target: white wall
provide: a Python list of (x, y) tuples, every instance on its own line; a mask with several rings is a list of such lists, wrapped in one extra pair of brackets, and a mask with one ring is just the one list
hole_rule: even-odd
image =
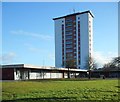
[(88, 13), (84, 13), (86, 14), (81, 14), (80, 17), (80, 38), (81, 36), (80, 41), (80, 46), (81, 60), (81, 66), (80, 64), (81, 69), (85, 69), (86, 62), (88, 58), (89, 52), (89, 40), (88, 36), (89, 38), (88, 29)]
[(40, 72), (30, 72), (29, 75), (29, 79), (42, 79), (43, 77), (43, 75), (42, 77)]
[(91, 46), (91, 50), (89, 50), (89, 54), (90, 52), (91, 54), (92, 59), (94, 57), (93, 50), (93, 18), (89, 13), (89, 21), (92, 22), (88, 25), (90, 25), (90, 28), (89, 28), (91, 32), (89, 32), (89, 34), (91, 38), (90, 37), (91, 41), (90, 39), (89, 44), (91, 44), (90, 48)]
[[(81, 14), (80, 17), (80, 32), (81, 40), (80, 38), (81, 42), (80, 41), (81, 45), (80, 47), (81, 55), (81, 69), (86, 69), (85, 66), (86, 66), (86, 62), (88, 58), (90, 53), (91, 53), (92, 58), (93, 56), (93, 17), (88, 13), (84, 13), (86, 14)], [(91, 23), (89, 23), (90, 20)], [(89, 31), (90, 29), (90, 33)], [(91, 47), (91, 51), (90, 49)]]
[[(63, 19), (59, 19), (55, 20), (55, 66), (58, 68), (62, 66), (62, 21), (66, 22), (65, 21), (64, 17)], [(63, 22), (63, 24), (64, 24), (64, 23)]]
[(14, 69), (14, 80), (20, 80), (24, 79), (22, 80), (28, 79), (28, 76), (29, 70), (20, 71), (19, 69)]
[(14, 70), (14, 80), (21, 80), (20, 77), (20, 71), (15, 69)]

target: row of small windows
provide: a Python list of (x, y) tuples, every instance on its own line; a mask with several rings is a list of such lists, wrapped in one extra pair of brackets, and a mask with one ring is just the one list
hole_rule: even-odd
[[(65, 21), (72, 21), (72, 18), (70, 18)], [(80, 19), (80, 17), (77, 18)], [(64, 22), (63, 20), (62, 23)]]
[(74, 24), (71, 23), (67, 23), (66, 26), (72, 26)]
[(65, 55), (68, 57), (72, 57), (74, 55), (71, 53)]
[(71, 31), (71, 33), (73, 29), (71, 28), (67, 28), (66, 31)]
[(73, 50), (71, 49), (67, 49), (66, 52), (73, 52)]
[[(65, 28), (66, 26), (66, 31), (76, 30), (75, 27), (76, 29), (76, 24), (75, 26), (74, 24), (72, 28), (72, 23), (68, 24), (66, 24)], [(80, 21), (78, 21), (78, 29), (80, 26)], [(64, 25), (62, 23), (62, 30), (64, 30)], [(73, 27), (74, 27), (74, 28), (73, 29)]]
[(66, 42), (66, 44), (72, 44), (72, 42), (68, 41), (70, 42)]
[(70, 18), (71, 19), (66, 19), (65, 22), (70, 22), (74, 21)]
[[(75, 41), (71, 40), (66, 40), (66, 45), (70, 45), (74, 43), (75, 46), (76, 44), (76, 39), (73, 40)], [(79, 45), (78, 45), (80, 48), (80, 41), (78, 41)]]
[(72, 35), (68, 36), (66, 36), (66, 40), (71, 39), (72, 39)]
[(71, 35), (72, 33), (73, 32), (67, 31), (66, 30), (66, 35)]
[[(73, 48), (75, 49), (71, 48), (66, 48), (66, 52), (67, 51), (71, 50), (75, 52), (76, 51), (76, 47)], [(79, 51), (80, 51), (80, 50), (79, 49)]]
[[(72, 57), (77, 58), (76, 54), (71, 53), (67, 53), (66, 56), (67, 58)], [(80, 53), (78, 57), (80, 60)], [(90, 52), (89, 54), (91, 54)], [(64, 57), (64, 56), (63, 55), (63, 57)]]
[[(64, 24), (62, 24), (62, 39), (64, 39)], [(62, 51), (63, 53), (62, 54), (64, 55), (64, 40), (62, 40)]]
[(73, 46), (66, 46), (66, 49), (74, 49), (74, 51), (76, 51), (76, 47), (73, 48)]
[(75, 23), (77, 21), (75, 20), (69, 19), (64, 21), (67, 23)]
[(66, 40), (72, 40), (72, 37), (68, 37), (70, 38), (66, 38)]
[[(66, 56), (67, 61), (68, 59), (72, 59), (76, 60), (76, 58), (78, 57), (74, 56), (70, 56), (68, 57)], [(80, 59), (79, 57), (78, 63), (80, 64)], [(75, 61), (74, 60), (74, 64), (77, 64), (77, 62)], [(63, 58), (64, 60), (64, 55)]]
[(67, 30), (69, 28), (75, 29), (76, 27), (76, 25), (71, 25), (73, 26), (65, 26)]
[(70, 45), (66, 45), (66, 48), (72, 48), (74, 46)]

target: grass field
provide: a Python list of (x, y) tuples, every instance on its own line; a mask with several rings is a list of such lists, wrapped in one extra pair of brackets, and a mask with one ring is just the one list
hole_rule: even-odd
[(16, 102), (36, 102), (40, 102), (41, 99), (41, 102), (61, 102), (65, 101), (66, 102), (68, 100), (72, 102), (75, 100), (111, 100), (116, 102), (118, 99), (119, 90), (118, 81), (117, 79), (113, 79), (109, 80), (108, 79), (102, 80), (83, 80), (77, 79), (79, 80), (49, 80), (31, 81), (24, 81), (6, 82), (2, 82), (2, 100), (13, 100)]

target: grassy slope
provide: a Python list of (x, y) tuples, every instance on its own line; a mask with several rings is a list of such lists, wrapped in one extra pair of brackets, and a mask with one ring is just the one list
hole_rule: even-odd
[(2, 83), (3, 87), (2, 93), (3, 95), (3, 100), (12, 100), (28, 98), (29, 100), (29, 98), (50, 99), (59, 99), (82, 100), (118, 100), (118, 80), (94, 80), (90, 81), (28, 81), (10, 82), (4, 82)]

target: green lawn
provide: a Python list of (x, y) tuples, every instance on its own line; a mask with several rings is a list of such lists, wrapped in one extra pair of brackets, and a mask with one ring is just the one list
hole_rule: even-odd
[(15, 102), (31, 102), (39, 102), (40, 100), (43, 102), (52, 102), (57, 101), (55, 102), (60, 102), (61, 100), (66, 102), (68, 100), (72, 102), (75, 100), (112, 100), (116, 102), (118, 99), (118, 91), (120, 87), (118, 85), (118, 80), (116, 79), (112, 79), (110, 80), (107, 79), (103, 80), (53, 80), (35, 81), (25, 81), (7, 82), (2, 82), (2, 100), (15, 100)]

